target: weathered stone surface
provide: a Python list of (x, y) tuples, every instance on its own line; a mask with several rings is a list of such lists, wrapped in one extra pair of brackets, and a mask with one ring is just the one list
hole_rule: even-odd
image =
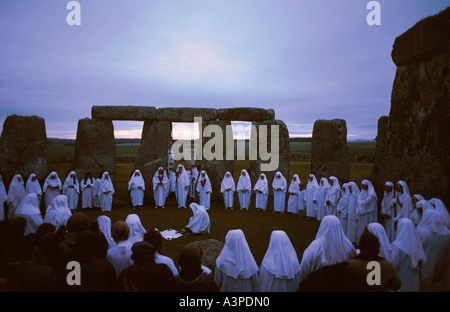
[(168, 159), (168, 152), (172, 144), (172, 123), (169, 121), (158, 121), (154, 120), (152, 121), (145, 121), (144, 124), (141, 137), (141, 142), (135, 164), (137, 168), (141, 167), (147, 163), (156, 159), (161, 159), (165, 160), (166, 166)]
[(203, 121), (213, 120), (217, 119), (217, 110), (215, 109), (206, 108), (184, 107), (169, 107), (165, 108), (161, 108), (157, 109), (156, 113), (157, 117), (157, 120), (163, 121), (180, 122), (194, 122), (194, 117), (201, 117)]
[[(289, 183), (290, 179), (289, 175), (290, 155), (289, 131), (285, 123), (280, 120), (268, 120), (263, 122), (253, 122), (253, 125), (257, 127), (257, 132), (258, 140), (257, 147), (250, 146), (251, 149), (257, 149), (258, 153), (258, 160), (250, 160), (249, 174), (251, 178), (252, 185), (255, 184), (261, 173), (265, 174), (269, 183), (269, 195), (273, 194), (272, 183), (275, 175), (277, 171), (280, 171)], [(278, 126), (278, 139), (274, 142), (277, 142), (279, 151), (277, 155), (278, 157), (278, 165), (276, 169), (269, 171), (261, 171), (261, 164), (267, 164), (274, 161), (273, 159), (265, 161), (261, 160), (261, 148), (268, 151), (272, 151), (271, 139), (273, 130), (272, 126)], [(261, 146), (261, 126), (267, 126), (267, 146)]]
[(156, 108), (149, 106), (92, 106), (91, 112), (92, 118), (100, 119), (115, 120), (136, 120), (141, 121), (148, 120), (152, 120), (156, 119)]
[(448, 51), (450, 39), (449, 32), (450, 8), (448, 8), (436, 15), (425, 18), (420, 21), (402, 35), (396, 38), (391, 55), (394, 62), (398, 67), (406, 64), (424, 60), (436, 54)]
[[(223, 144), (222, 156), (222, 160), (215, 159), (209, 160), (205, 157), (204, 152), (206, 150), (210, 150), (209, 146), (212, 144), (211, 140), (214, 140), (216, 133), (210, 137), (203, 137), (202, 140), (202, 159), (198, 161), (200, 171), (201, 170), (205, 170), (210, 178), (212, 190), (211, 201), (223, 201), (223, 196), (220, 191), (221, 183), (226, 172), (228, 171), (233, 175), (234, 163), (234, 157), (228, 157), (232, 160), (226, 160), (226, 137), (227, 125), (231, 127), (231, 123), (229, 121), (219, 120), (214, 121), (204, 121), (202, 124), (202, 128), (199, 127), (199, 131), (203, 131), (208, 125), (215, 125), (219, 126), (223, 134), (221, 143)], [(211, 152), (216, 152), (217, 145), (215, 145)], [(216, 141), (220, 143), (220, 138)], [(228, 134), (232, 136), (232, 133)]]
[(248, 107), (240, 107), (236, 108), (232, 108), (218, 109), (217, 114), (217, 119), (223, 120), (234, 121), (262, 121), (271, 120), (275, 119), (275, 111), (272, 109), (267, 109)]
[[(404, 34), (397, 38), (392, 54), (394, 61), (398, 65), (392, 91), (388, 130), (386, 136), (386, 148), (379, 148), (386, 151), (387, 155), (379, 155), (375, 158), (374, 169), (372, 179), (376, 184), (379, 191), (386, 180), (396, 181), (403, 180), (408, 183), (411, 194), (421, 194), (426, 198), (437, 197), (442, 199), (449, 208), (450, 202), (450, 112), (450, 97), (449, 90), (450, 84), (449, 39), (449, 28), (450, 8), (439, 14), (422, 20)], [(429, 43), (445, 40), (440, 38), (447, 38), (447, 44), (444, 51), (438, 48), (439, 44)], [(420, 57), (405, 57), (400, 61), (396, 59), (400, 56), (408, 56), (412, 54), (420, 54)], [(427, 53), (416, 52), (423, 50)], [(379, 134), (385, 130), (379, 130)]]
[(207, 239), (205, 240), (197, 241), (189, 244), (185, 246), (196, 246), (201, 248), (203, 253), (203, 255), (202, 264), (210, 269), (214, 272), (217, 257), (219, 256), (223, 248), (224, 244), (224, 242), (219, 241), (215, 239)]
[(135, 167), (141, 171), (146, 185), (146, 195), (149, 201), (153, 203), (154, 201), (152, 180), (156, 171), (160, 166), (166, 169), (168, 162), (168, 152), (172, 142), (171, 134), (172, 130), (172, 123), (168, 121), (146, 120), (144, 124), (141, 138), (141, 142), (135, 164)]
[(0, 141), (0, 171), (5, 182), (9, 184), (14, 175), (20, 173), (25, 181), (31, 173), (35, 173), (42, 184), (49, 172), (49, 160), (47, 138), (46, 133), (45, 122), (43, 118), (36, 116), (24, 116), (12, 115), (7, 117), (3, 125), (3, 129)]
[(90, 172), (95, 178), (103, 172), (108, 170), (112, 181), (115, 182), (116, 171), (115, 167), (116, 155), (116, 150), (114, 136), (114, 128), (111, 120), (92, 119), (87, 118), (83, 119), (80, 119), (78, 123), (76, 143), (75, 147), (74, 164), (77, 174), (80, 179), (84, 176), (86, 172)]
[(350, 156), (347, 144), (347, 130), (345, 120), (339, 119), (335, 119), (333, 120), (318, 120), (314, 123), (313, 130), (311, 150), (311, 172), (316, 175), (318, 180), (322, 177), (330, 178), (330, 176), (338, 177), (340, 184), (348, 181), (350, 169)]

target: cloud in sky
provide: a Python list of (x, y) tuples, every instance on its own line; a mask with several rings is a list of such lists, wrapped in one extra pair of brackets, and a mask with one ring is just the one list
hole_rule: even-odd
[[(450, 5), (450, 0), (381, 0), (381, 26), (367, 26), (366, 19), (368, 12), (365, 0), (279, 0), (216, 1), (200, 0), (146, 1), (142, 0), (81, 0), (81, 26), (67, 26), (67, 1), (50, 0), (34, 1), (4, 0), (0, 3), (0, 127), (9, 114), (38, 115), (45, 118), (48, 137), (75, 137), (78, 119), (89, 117), (92, 105), (146, 105), (158, 107), (185, 106), (216, 108), (246, 106), (276, 109), (276, 117), (287, 123), (291, 136), (311, 136), (313, 122), (318, 119), (344, 118), (347, 122), (349, 139), (373, 139), (376, 135), (378, 117), (389, 113), (392, 84), (395, 76), (395, 67), (390, 56), (394, 39), (421, 19), (439, 12)], [(114, 122), (117, 137), (140, 137), (142, 123)]]

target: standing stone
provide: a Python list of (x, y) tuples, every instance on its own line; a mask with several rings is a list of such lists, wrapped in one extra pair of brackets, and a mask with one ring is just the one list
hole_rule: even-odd
[[(450, 69), (449, 48), (450, 28), (449, 24), (450, 16), (450, 7), (439, 14), (423, 19), (395, 40), (392, 52), (392, 58), (397, 67), (392, 93), (386, 144), (387, 157), (378, 154), (375, 158), (374, 169), (372, 178), (378, 186), (383, 185), (386, 179), (391, 179), (395, 183), (399, 180), (403, 180), (408, 183), (411, 194), (420, 194), (426, 198), (438, 197), (444, 201), (448, 208), (450, 204), (450, 101)], [(377, 139), (377, 150), (379, 143)], [(379, 133), (384, 131), (379, 129)], [(378, 193), (379, 197), (383, 194)]]
[(78, 124), (75, 148), (74, 165), (77, 175), (81, 180), (84, 176), (86, 172), (90, 172), (93, 177), (97, 178), (103, 171), (108, 171), (111, 177), (111, 179), (115, 184), (116, 172), (115, 166), (116, 156), (116, 149), (114, 137), (114, 130), (112, 121), (110, 120), (92, 119), (86, 118), (79, 120)]
[[(205, 170), (210, 178), (212, 190), (211, 201), (223, 201), (223, 196), (220, 191), (221, 183), (226, 172), (229, 171), (233, 176), (234, 162), (234, 157), (228, 157), (232, 159), (227, 160), (226, 154), (227, 148), (226, 149), (227, 142), (227, 126), (230, 126), (228, 129), (231, 130), (231, 123), (229, 121), (219, 120), (214, 121), (203, 121), (202, 125), (199, 129), (203, 134), (206, 127), (210, 125), (214, 125), (219, 126), (223, 135), (221, 143), (223, 147), (222, 155), (221, 156), (222, 160), (216, 159), (210, 160), (206, 159), (204, 153), (205, 149), (205, 145), (207, 146), (206, 150), (210, 150), (209, 146), (212, 144), (210, 140), (214, 140), (216, 133), (210, 137), (202, 136), (202, 159), (198, 161), (201, 170)], [(232, 131), (229, 131), (228, 138), (232, 137)], [(216, 151), (217, 145), (215, 145), (214, 149), (210, 149), (214, 152)]]
[(345, 120), (339, 119), (332, 120), (318, 120), (314, 123), (313, 130), (311, 150), (311, 173), (315, 174), (319, 182), (322, 177), (328, 178), (333, 175), (338, 178), (341, 185), (348, 181), (350, 169), (350, 156), (347, 144), (347, 130)]
[(205, 239), (207, 240), (196, 241), (185, 246), (188, 247), (194, 246), (202, 248), (202, 264), (210, 269), (214, 272), (215, 268), (216, 260), (220, 254), (224, 246), (224, 242), (214, 239)]
[(7, 117), (3, 125), (3, 129), (0, 141), (0, 172), (5, 182), (9, 183), (15, 174), (21, 173), (25, 183), (30, 173), (35, 173), (42, 184), (49, 172), (49, 158), (45, 122), (43, 118), (36, 116), (24, 116), (12, 115)]
[(172, 123), (168, 121), (146, 120), (144, 124), (141, 138), (141, 142), (135, 164), (135, 167), (141, 171), (146, 185), (146, 194), (152, 203), (154, 201), (152, 180), (156, 171), (160, 166), (166, 169), (168, 162), (168, 152), (172, 143)]
[[(268, 120), (263, 122), (253, 122), (252, 124), (256, 126), (258, 139), (256, 147), (250, 143), (250, 147), (255, 153), (257, 150), (257, 160), (250, 160), (250, 175), (252, 184), (252, 188), (254, 186), (261, 173), (264, 173), (267, 177), (269, 189), (269, 195), (273, 194), (272, 183), (275, 175), (277, 171), (280, 171), (286, 179), (288, 185), (290, 180), (289, 174), (290, 156), (289, 132), (285, 123), (280, 120)], [(273, 130), (272, 126), (278, 126), (278, 137), (275, 142), (277, 142), (279, 151), (274, 157), (278, 157), (278, 165), (275, 170), (267, 171), (261, 171), (261, 164), (273, 162), (273, 159), (265, 161), (261, 160), (261, 149), (271, 152), (272, 148), (271, 139)], [(261, 130), (261, 126), (267, 126), (267, 147), (260, 144), (262, 135)]]

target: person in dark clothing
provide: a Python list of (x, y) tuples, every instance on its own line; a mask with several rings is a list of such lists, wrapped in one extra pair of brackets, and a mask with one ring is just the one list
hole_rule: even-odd
[(171, 271), (165, 264), (157, 264), (154, 260), (156, 249), (154, 246), (144, 241), (133, 243), (131, 259), (134, 261), (134, 264), (123, 269), (119, 276), (118, 282), (120, 291), (133, 292), (168, 292), (176, 290), (175, 280)]
[(175, 278), (177, 286), (177, 291), (184, 292), (218, 292), (219, 288), (215, 282), (212, 276), (203, 270), (201, 265), (202, 257), (202, 250), (197, 246), (185, 246), (181, 251), (178, 261), (178, 265), (181, 270)]
[(81, 286), (70, 286), (76, 291), (85, 291), (92, 292), (103, 291), (101, 292), (115, 291), (117, 288), (116, 274), (114, 268), (106, 258), (106, 253), (99, 253), (99, 247), (102, 248), (103, 244), (102, 238), (89, 231), (83, 231), (78, 234), (74, 249), (75, 253), (75, 260), (79, 262), (82, 269), (81, 280)]
[[(348, 262), (348, 268), (354, 275), (357, 278), (359, 286), (359, 291), (382, 292), (398, 290), (401, 286), (401, 281), (396, 272), (392, 264), (384, 258), (378, 256), (380, 244), (377, 237), (369, 231), (366, 226), (366, 228), (361, 237), (359, 242), (360, 254), (352, 258)], [(379, 278), (380, 276), (379, 284), (369, 285), (367, 281), (368, 274), (372, 271), (367, 269), (368, 263), (373, 261), (379, 264), (380, 271)]]

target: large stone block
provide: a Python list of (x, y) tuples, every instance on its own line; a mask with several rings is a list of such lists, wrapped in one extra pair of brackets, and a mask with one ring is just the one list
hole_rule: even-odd
[[(251, 178), (252, 185), (253, 187), (262, 172), (266, 175), (269, 185), (269, 195), (273, 195), (272, 183), (276, 172), (280, 171), (286, 179), (288, 184), (290, 180), (289, 174), (290, 156), (290, 151), (289, 132), (285, 123), (280, 120), (268, 120), (263, 122), (253, 122), (253, 124), (257, 129), (256, 133), (258, 138), (256, 145), (250, 145), (250, 150), (253, 150), (253, 154), (257, 152), (257, 160), (250, 160), (249, 174)], [(272, 148), (277, 146), (272, 147), (272, 135), (274, 135), (274, 143), (278, 145), (278, 153), (272, 154), (272, 159), (266, 160), (261, 160), (261, 150), (272, 152)], [(272, 170), (262, 170), (261, 164), (268, 164), (274, 161), (274, 157), (278, 157), (278, 166)], [(261, 145), (262, 134), (261, 130), (262, 130), (261, 125), (267, 129), (266, 143), (268, 144)], [(278, 138), (276, 135), (275, 129), (278, 128)], [(272, 128), (274, 126), (277, 128)]]
[(109, 172), (112, 181), (115, 182), (116, 172), (115, 166), (116, 156), (116, 150), (114, 136), (114, 128), (111, 120), (92, 119), (87, 118), (83, 119), (80, 119), (78, 123), (76, 143), (75, 146), (74, 165), (77, 175), (80, 179), (84, 176), (86, 172), (90, 172), (94, 177), (98, 177), (102, 172), (107, 171)]
[(216, 260), (220, 254), (225, 243), (215, 239), (205, 239), (207, 240), (202, 240), (191, 243), (185, 246), (191, 246), (200, 247), (202, 250), (202, 264), (210, 269), (214, 272), (215, 268)]
[(322, 177), (330, 178), (330, 176), (334, 176), (338, 178), (341, 185), (349, 180), (350, 164), (350, 156), (347, 144), (347, 130), (345, 120), (339, 119), (332, 120), (318, 120), (314, 123), (311, 148), (311, 172), (316, 175), (318, 180)]
[(31, 173), (35, 173), (42, 184), (49, 172), (49, 163), (48, 146), (46, 133), (45, 122), (43, 118), (36, 116), (24, 116), (12, 115), (7, 117), (3, 125), (3, 129), (0, 141), (0, 171), (5, 182), (9, 183), (15, 174), (20, 173), (25, 181)]
[[(449, 31), (450, 8), (434, 16), (429, 17), (419, 22), (405, 33), (396, 39), (392, 53), (392, 59), (398, 65), (391, 95), (391, 104), (385, 149), (381, 146), (379, 150), (385, 150), (387, 155), (376, 155), (372, 179), (379, 185), (383, 185), (388, 178), (394, 183), (399, 180), (403, 180), (408, 183), (411, 194), (421, 194), (426, 198), (437, 197), (442, 199), (450, 207), (450, 104), (450, 95), (449, 90), (450, 84)], [(385, 130), (379, 129), (379, 134)]]
[[(229, 121), (219, 120), (213, 121), (203, 121), (202, 126), (199, 130), (204, 134), (204, 130), (207, 126), (212, 125), (218, 126), (222, 134), (222, 137), (217, 138), (217, 141), (210, 141), (215, 139), (216, 133), (210, 137), (202, 137), (202, 159), (198, 161), (200, 171), (201, 170), (205, 170), (210, 178), (212, 190), (211, 199), (213, 201), (219, 201), (223, 200), (223, 196), (220, 191), (221, 183), (226, 172), (228, 171), (233, 175), (234, 163), (234, 157), (227, 157), (232, 159), (227, 160), (226, 151), (227, 153), (227, 126), (230, 126), (228, 129), (231, 130), (231, 123)], [(221, 143), (223, 148), (221, 155), (214, 159), (208, 159), (205, 155), (205, 150), (210, 150), (210, 146), (214, 145), (213, 149), (211, 148), (212, 152), (216, 152), (216, 149)], [(229, 131), (228, 136), (232, 135), (232, 131)], [(217, 142), (219, 144), (213, 144), (213, 142)], [(218, 159), (220, 156), (222, 160)]]
[(234, 121), (258, 121), (263, 122), (261, 121), (271, 120), (275, 119), (275, 111), (272, 109), (267, 109), (248, 107), (239, 107), (235, 108), (218, 109), (217, 115), (217, 119), (223, 120)]
[(136, 121), (152, 120), (156, 119), (156, 108), (149, 106), (92, 106), (91, 112), (92, 118), (100, 119), (115, 120), (138, 120)]
[(157, 109), (156, 116), (157, 114), (157, 120), (161, 121), (182, 122), (194, 122), (194, 117), (201, 117), (203, 121), (216, 120), (217, 118), (217, 110), (215, 109), (206, 108), (184, 107), (169, 107), (165, 108), (161, 108)]
[(141, 142), (135, 164), (137, 168), (141, 167), (147, 163), (152, 161), (156, 159), (161, 159), (165, 160), (166, 166), (168, 159), (168, 152), (172, 144), (172, 123), (169, 121), (159, 121), (153, 120), (151, 121), (145, 121), (142, 132)]

